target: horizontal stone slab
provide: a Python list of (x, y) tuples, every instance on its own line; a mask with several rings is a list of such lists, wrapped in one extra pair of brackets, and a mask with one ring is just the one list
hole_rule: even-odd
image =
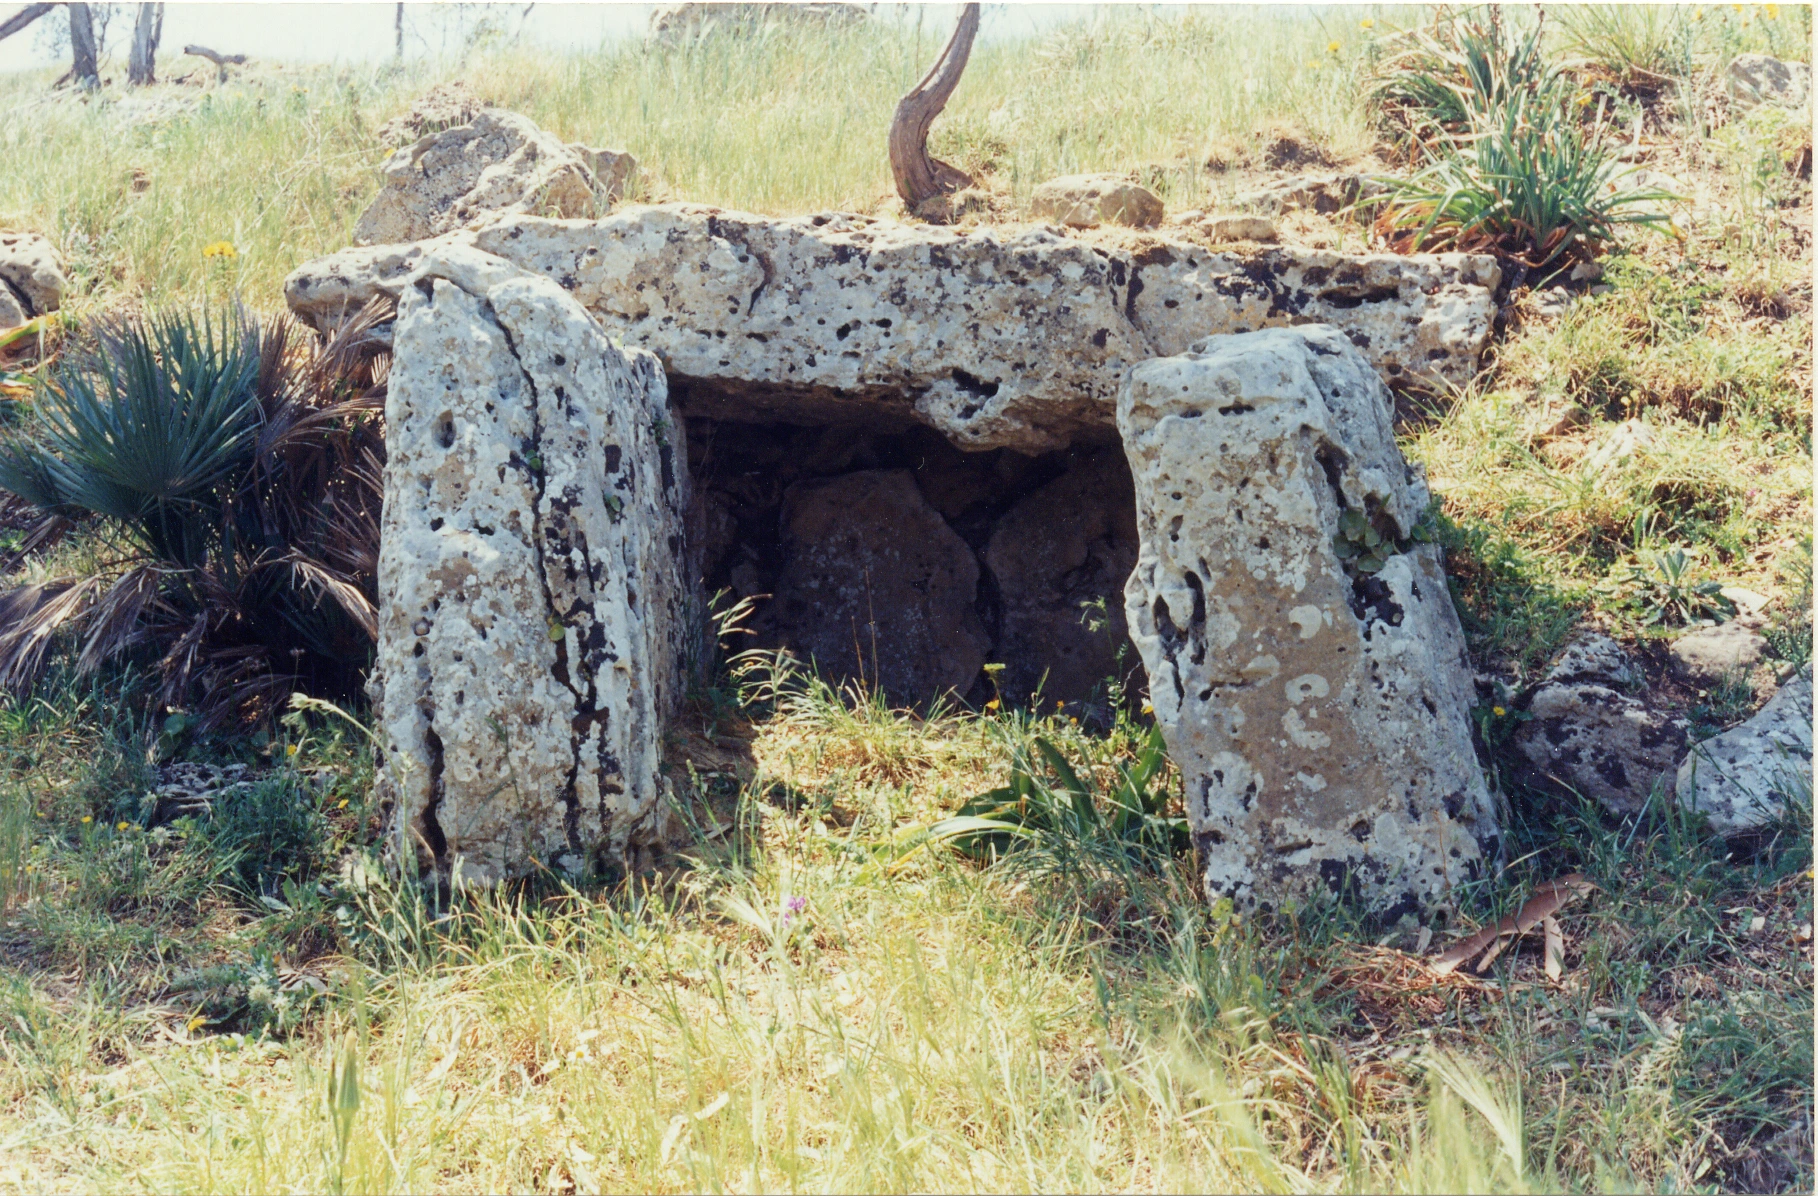
[(428, 255), (499, 259), (553, 279), (617, 338), (660, 357), (682, 408), (690, 414), (830, 422), (888, 414), (931, 425), (963, 448), (1047, 451), (1081, 439), (1114, 440), (1116, 396), (1131, 366), (1213, 335), (1316, 322), (1337, 326), (1380, 374), (1395, 382), (1461, 385), (1474, 375), (1491, 334), (1499, 267), (1485, 255), (1356, 255), (1282, 247), (1218, 250), (1158, 238), (1137, 252), (1067, 236), (1047, 227), (963, 232), (839, 213), (777, 219), (690, 205), (629, 208), (597, 221), (517, 216), (419, 244), (357, 247), (308, 263), (286, 280), (286, 298), (294, 313), (325, 330), (380, 293), (401, 294)]

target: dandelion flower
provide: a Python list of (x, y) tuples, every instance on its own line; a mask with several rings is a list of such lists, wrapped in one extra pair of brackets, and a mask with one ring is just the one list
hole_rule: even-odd
[(984, 704), (984, 708), (988, 711), (997, 711), (1001, 706), (1001, 700), (995, 697)]
[(285, 753), (287, 757), (293, 757), (297, 755), (299, 751), (299, 746), (293, 743), (286, 746)]
[(1373, 18), (1365, 17), (1360, 22), (1360, 28), (1367, 30), (1373, 29), (1375, 22)]
[(80, 820), (82, 824), (88, 824), (93, 821), (92, 816), (88, 815), (84, 815)]
[(219, 240), (209, 244), (203, 248), (202, 255), (207, 258), (236, 258), (238, 255), (236, 247), (228, 240)]
[(1575, 102), (1578, 107), (1582, 108), (1589, 105), (1592, 101), (1592, 97), (1590, 93), (1583, 93), (1576, 97)]
[(1327, 49), (1328, 53), (1335, 55), (1340, 52), (1340, 42), (1333, 40), (1328, 43)]
[(1493, 715), (1497, 717), (1502, 717), (1506, 715), (1506, 709), (1501, 706), (1494, 706), (1492, 710)]
[(131, 824), (125, 821), (122, 821), (117, 824), (116, 831), (124, 832), (129, 829)]
[(1074, 716), (1069, 716), (1068, 721), (1070, 725), (1078, 725), (1079, 719)]

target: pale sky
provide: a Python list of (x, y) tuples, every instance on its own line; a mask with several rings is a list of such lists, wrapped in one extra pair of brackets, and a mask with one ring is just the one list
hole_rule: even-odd
[[(387, 58), (393, 53), (393, 2), (344, 2), (205, 3), (181, 0), (168, 4), (159, 54), (160, 74), (201, 64), (201, 59), (180, 59), (183, 45), (196, 42), (224, 53), (243, 53), (253, 58), (294, 62), (360, 62)], [(460, 26), (488, 13), (503, 20), (508, 33), (520, 30), (524, 42), (556, 49), (587, 49), (606, 41), (644, 34), (653, 3), (538, 3), (522, 18), (523, 3), (465, 4), (407, 3), (406, 54), (412, 57), (459, 51)], [(1098, 4), (987, 4), (981, 16), (981, 40), (1021, 36), (1089, 15)], [(43, 27), (50, 18), (0, 43), (0, 72), (49, 66), (67, 57), (50, 49)], [(107, 37), (111, 53), (123, 60), (136, 4), (116, 4)], [(956, 5), (926, 4), (924, 18), (940, 28), (953, 23)], [(880, 14), (911, 19), (917, 5), (879, 4)], [(0, 17), (11, 15), (19, 6), (12, 0), (0, 0)]]

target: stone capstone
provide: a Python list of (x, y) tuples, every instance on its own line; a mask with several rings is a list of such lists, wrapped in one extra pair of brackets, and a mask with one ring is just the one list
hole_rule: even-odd
[(1734, 620), (1714, 626), (1696, 629), (1676, 638), (1669, 648), (1677, 670), (1689, 680), (1703, 684), (1711, 684), (1749, 672), (1760, 662), (1768, 646), (1765, 637)]
[(1706, 814), (1711, 830), (1726, 837), (1750, 833), (1783, 816), (1790, 802), (1811, 803), (1813, 768), (1813, 684), (1810, 670), (1781, 687), (1762, 709), (1743, 724), (1694, 746), (1674, 778), (1677, 800)]
[(757, 619), (757, 633), (838, 676), (857, 679), (898, 699), (924, 703), (955, 690), (963, 695), (981, 671), (989, 641), (975, 611), (979, 570), (970, 549), (925, 500), (908, 470), (866, 470), (798, 484), (787, 493), (782, 513), (784, 565), (772, 600)]
[(1021, 499), (996, 523), (984, 555), (1002, 609), (1001, 630), (991, 653), (1005, 667), (997, 682), (1006, 698), (1020, 705), (1039, 689), (1046, 698), (1071, 701), (1089, 694), (1109, 678), (1130, 676), (1135, 659), (1118, 659), (1121, 647), (1130, 658), (1128, 631), (1119, 591), (1136, 563), (1138, 548), (1130, 475), (1115, 451), (1098, 455)]
[(468, 123), (429, 133), (391, 155), (381, 168), (384, 185), (355, 225), (355, 245), (389, 245), (418, 241), (497, 219), (505, 213), (530, 213), (570, 218), (593, 217), (602, 199), (590, 160), (520, 115), (485, 108)]
[[(1030, 454), (1112, 436), (1117, 392), (1130, 366), (1149, 357), (1177, 355), (1208, 335), (1314, 322), (1333, 324), (1389, 379), (1467, 382), (1491, 333), (1499, 272), (1492, 258), (1474, 255), (1351, 255), (1278, 246), (1220, 250), (1161, 240), (1139, 253), (1095, 245), (1044, 230), (963, 232), (839, 214), (773, 219), (684, 205), (626, 208), (598, 221), (567, 221), (518, 216), (444, 239), (543, 274), (568, 291), (613, 335), (658, 354), (688, 413), (725, 418), (845, 423), (862, 414), (920, 421), (969, 451), (1008, 446)], [(395, 294), (432, 244), (353, 248), (307, 264), (286, 280), (286, 299), (294, 313), (318, 329), (333, 328), (377, 294)]]
[(1684, 720), (1654, 708), (1626, 690), (1640, 679), (1626, 652), (1606, 636), (1590, 635), (1571, 643), (1528, 699), (1523, 721), (1510, 739), (1527, 783), (1594, 799), (1618, 816), (1639, 813), (1662, 780), (1671, 777), (1683, 755), (1688, 735)]
[(1478, 877), (1502, 851), (1495, 813), (1472, 743), (1473, 680), (1436, 546), (1413, 538), (1430, 501), (1423, 479), (1405, 463), (1394, 441), (1389, 396), (1364, 355), (1336, 328), (1312, 326), (1212, 338), (1189, 352), (1134, 367), (1118, 404), (1118, 425), (1134, 479), (1141, 553), (1127, 586), (1126, 617), (1148, 674), (1154, 711), (1185, 780), (1187, 811), (1210, 895), (1267, 907), (1318, 889), (1354, 892), (1372, 912), (1391, 917), (1448, 903), (1451, 888)]
[(68, 285), (59, 255), (47, 239), (35, 233), (18, 231), (0, 231), (0, 329), (16, 326), (34, 317), (59, 309)]
[(523, 872), (539, 861), (575, 869), (614, 858), (651, 832), (659, 812), (660, 725), (680, 694), (690, 624), (681, 520), (687, 497), (686, 462), (674, 449), (662, 369), (650, 354), (617, 349), (573, 298), (545, 278), (458, 254), (426, 257), (401, 296), (386, 413), (388, 457), (378, 578), (381, 603), (373, 692), (383, 738), (383, 777), (401, 817), (444, 869), (481, 883)]
[(1737, 56), (1724, 71), (1730, 100), (1743, 107), (1753, 107), (1764, 104), (1794, 109), (1804, 109), (1808, 105), (1811, 87), (1811, 66), (1805, 62), (1785, 61), (1763, 53), (1748, 53)]
[(1061, 177), (1035, 186), (1031, 196), (1031, 215), (1038, 220), (1048, 220), (1073, 228), (1097, 228), (1104, 224), (1115, 224), (1143, 228), (1153, 227), (1161, 223), (1164, 216), (1164, 204), (1154, 193), (1118, 175), (1087, 174)]

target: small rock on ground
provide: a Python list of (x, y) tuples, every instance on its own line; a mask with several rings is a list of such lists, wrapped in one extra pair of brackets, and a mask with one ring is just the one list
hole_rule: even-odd
[(1708, 684), (1751, 670), (1760, 662), (1767, 647), (1766, 638), (1734, 621), (1715, 626), (1696, 629), (1675, 639), (1669, 648), (1677, 670), (1690, 681)]
[(1032, 196), (1031, 210), (1036, 219), (1050, 220), (1069, 227), (1092, 228), (1108, 223), (1140, 227), (1153, 227), (1161, 223), (1165, 213), (1164, 204), (1154, 193), (1119, 176), (1098, 174), (1064, 176), (1036, 186)]
[(1746, 834), (1782, 816), (1789, 800), (1810, 801), (1812, 778), (1812, 676), (1810, 671), (1784, 685), (1761, 711), (1741, 725), (1695, 746), (1677, 772), (1675, 791), (1680, 803), (1704, 812), (1713, 831), (1727, 837)]

